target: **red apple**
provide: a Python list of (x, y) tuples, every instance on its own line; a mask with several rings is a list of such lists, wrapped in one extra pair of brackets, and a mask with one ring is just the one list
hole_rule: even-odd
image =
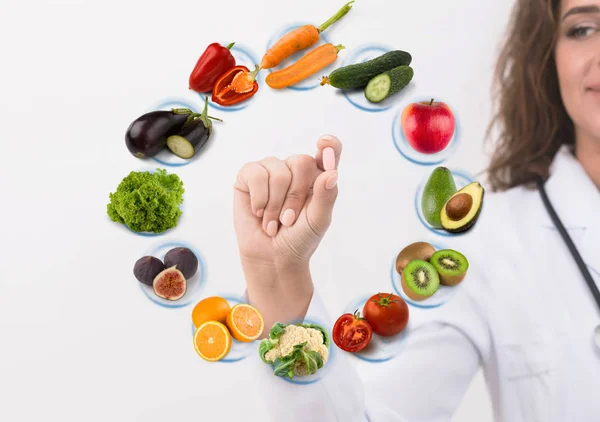
[(426, 154), (433, 154), (444, 150), (452, 139), (455, 129), (455, 118), (450, 108), (444, 102), (436, 102), (432, 101), (415, 103), (408, 105), (403, 111), (401, 118), (401, 124), (404, 135), (411, 147), (418, 152)]

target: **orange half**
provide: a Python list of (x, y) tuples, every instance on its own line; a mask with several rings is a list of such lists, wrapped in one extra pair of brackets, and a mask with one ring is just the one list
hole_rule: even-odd
[(264, 324), (262, 316), (255, 308), (247, 304), (236, 304), (231, 310), (227, 317), (226, 323), (233, 337), (240, 342), (251, 342), (259, 338), (262, 333), (264, 328)]
[(194, 347), (199, 356), (208, 361), (219, 361), (227, 355), (231, 347), (231, 336), (226, 326), (220, 322), (214, 321), (208, 321), (201, 324), (196, 330), (194, 337)]
[(214, 297), (209, 297), (202, 300), (196, 304), (192, 312), (192, 320), (195, 327), (199, 327), (203, 323), (209, 321), (217, 321), (225, 324), (227, 316), (230, 312), (231, 308), (227, 300), (221, 297), (212, 296)]

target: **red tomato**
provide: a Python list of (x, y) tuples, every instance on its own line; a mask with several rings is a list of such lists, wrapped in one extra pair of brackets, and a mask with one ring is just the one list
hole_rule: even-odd
[(406, 327), (409, 317), (409, 308), (405, 301), (400, 297), (391, 293), (383, 295), (380, 293), (371, 297), (366, 303), (363, 309), (363, 314), (371, 326), (373, 331), (377, 334), (383, 336), (391, 336), (399, 333)]
[(341, 349), (348, 352), (357, 352), (363, 350), (369, 343), (372, 337), (372, 330), (368, 321), (361, 317), (357, 309), (354, 315), (349, 313), (343, 314), (336, 322), (332, 331), (332, 338), (336, 345)]

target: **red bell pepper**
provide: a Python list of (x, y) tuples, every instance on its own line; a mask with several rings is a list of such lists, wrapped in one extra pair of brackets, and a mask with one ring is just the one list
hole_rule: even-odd
[(255, 71), (250, 72), (248, 68), (240, 65), (230, 69), (222, 75), (214, 85), (212, 93), (212, 101), (223, 106), (227, 106), (239, 103), (246, 100), (255, 94), (259, 88), (256, 80), (256, 76), (260, 69), (257, 64)]
[(237, 64), (230, 50), (234, 43), (229, 44), (226, 48), (217, 43), (212, 43), (206, 49), (197, 62), (189, 78), (189, 88), (194, 91), (199, 93), (210, 92), (218, 78)]

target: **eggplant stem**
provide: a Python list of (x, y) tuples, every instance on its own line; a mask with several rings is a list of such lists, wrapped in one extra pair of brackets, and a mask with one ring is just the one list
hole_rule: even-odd
[(188, 117), (186, 121), (183, 126), (186, 126), (192, 122), (198, 119), (202, 120), (206, 129), (212, 126), (211, 120), (215, 120), (221, 122), (224, 120), (208, 115), (208, 97), (205, 97), (205, 105), (202, 113), (196, 113), (189, 109), (181, 108), (172, 108), (172, 112), (176, 114), (188, 114)]
[(191, 110), (187, 108), (172, 108), (171, 111), (176, 114), (193, 114), (195, 113)]
[(203, 122), (204, 126), (208, 129), (212, 129), (212, 123), (211, 119), (222, 121), (219, 119), (208, 116), (208, 97), (205, 97), (205, 105), (203, 110), (201, 114), (198, 118)]

